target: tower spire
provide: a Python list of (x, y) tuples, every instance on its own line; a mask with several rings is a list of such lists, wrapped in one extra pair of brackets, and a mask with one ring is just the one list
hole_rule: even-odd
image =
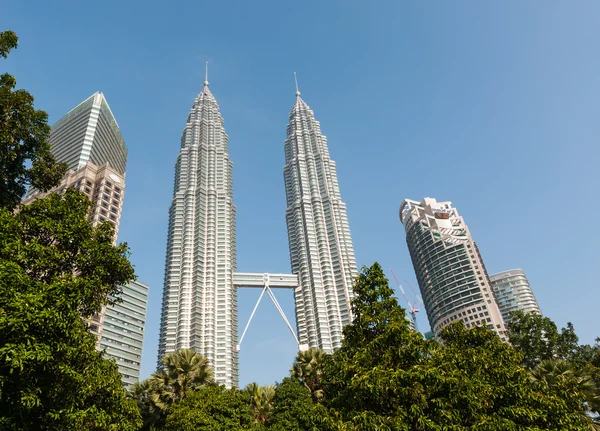
[(204, 86), (209, 86), (208, 75), (208, 61), (206, 61), (206, 68), (205, 77)]
[(300, 96), (301, 94), (299, 90), (298, 83), (297, 79), (296, 72), (294, 72), (294, 76), (296, 88), (296, 96)]

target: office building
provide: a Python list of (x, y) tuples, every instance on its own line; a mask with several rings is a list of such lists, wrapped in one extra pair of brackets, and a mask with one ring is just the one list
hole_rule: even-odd
[(124, 386), (128, 387), (139, 381), (146, 315), (148, 294), (148, 285), (134, 281), (122, 287), (121, 302), (107, 307), (103, 317), (102, 334), (100, 341), (100, 349), (104, 350), (107, 355), (115, 360), (119, 368)]
[(298, 276), (300, 285), (295, 291), (296, 319), (298, 335), (301, 347), (319, 348), (329, 353), (341, 346), (343, 326), (352, 321), (351, 300), (353, 296), (353, 285), (357, 272), (355, 257), (345, 205), (341, 198), (335, 163), (330, 156), (326, 139), (312, 111), (297, 91), (295, 102), (290, 113), (285, 144), (285, 155), (284, 178), (286, 194), (286, 219), (292, 272)]
[(425, 198), (422, 202), (405, 199), (400, 208), (400, 220), (405, 225), (406, 239), (423, 300), (432, 331), (437, 335), (445, 327), (455, 321), (462, 321), (467, 328), (482, 325), (494, 330), (505, 340), (505, 326), (491, 286), (489, 277), (478, 249), (464, 220), (450, 202), (439, 202), (431, 198)]
[(236, 266), (235, 208), (232, 197), (232, 164), (228, 152), (228, 139), (218, 104), (205, 81), (203, 89), (194, 101), (181, 137), (181, 147), (175, 166), (174, 192), (170, 208), (158, 358), (159, 366), (162, 355), (184, 348), (191, 348), (205, 356), (213, 367), (216, 381), (228, 387), (236, 386), (238, 381), (237, 322), (237, 291), (233, 284), (233, 276)]
[(541, 314), (540, 308), (531, 288), (527, 278), (523, 270), (519, 269), (508, 270), (490, 276), (491, 285), (498, 303), (499, 308), (506, 325), (511, 322), (510, 313), (519, 310), (528, 313), (532, 312)]
[[(51, 193), (61, 193), (67, 188), (74, 188), (84, 193), (93, 203), (89, 216), (94, 226), (105, 221), (113, 225), (115, 244), (119, 230), (125, 190), (125, 171), (128, 151), (114, 116), (103, 94), (96, 92), (70, 111), (52, 126), (50, 135), (51, 151), (57, 160), (68, 165), (68, 170), (58, 186), (47, 192), (40, 192), (32, 187), (28, 192), (22, 204), (28, 204)], [(114, 347), (117, 338), (130, 329), (123, 326), (135, 323), (136, 332), (131, 334), (131, 340), (119, 341), (123, 344), (131, 343), (127, 349), (113, 349), (106, 352), (116, 361), (123, 376), (123, 382), (127, 386), (135, 382), (139, 376), (141, 348), (145, 318), (145, 306), (148, 286), (135, 282), (123, 288), (123, 303), (105, 308), (90, 320), (90, 330), (97, 338), (97, 348), (104, 348), (107, 344)], [(104, 339), (104, 330), (108, 323), (112, 327), (107, 333), (108, 339)], [(138, 300), (143, 302), (143, 313), (139, 307)], [(140, 295), (145, 297), (135, 299)], [(117, 320), (121, 321), (119, 328)], [(145, 295), (141, 293), (145, 288)]]
[(102, 92), (96, 92), (69, 112), (52, 126), (52, 130), (50, 135), (51, 149), (56, 159), (67, 164), (70, 170), (78, 170), (90, 162), (97, 166), (101, 166), (107, 164), (124, 177), (128, 151), (116, 120)]

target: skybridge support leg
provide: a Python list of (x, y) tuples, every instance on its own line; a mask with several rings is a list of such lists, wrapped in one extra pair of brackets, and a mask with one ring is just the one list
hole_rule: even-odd
[(281, 306), (277, 300), (272, 290), (270, 289), (268, 284), (265, 284), (254, 308), (246, 325), (244, 330), (236, 347), (238, 352), (240, 351), (242, 342), (258, 307), (266, 291), (273, 302), (281, 316), (286, 324), (298, 346), (300, 347), (299, 341), (292, 327), (283, 310)]

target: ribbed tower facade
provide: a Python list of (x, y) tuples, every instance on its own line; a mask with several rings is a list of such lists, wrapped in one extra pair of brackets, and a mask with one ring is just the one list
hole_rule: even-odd
[(495, 298), (489, 277), (478, 249), (464, 220), (450, 202), (438, 202), (432, 198), (426, 198), (421, 202), (405, 199), (400, 208), (400, 219), (406, 229), (406, 239), (431, 329), (436, 334), (454, 321), (462, 321), (466, 327), (485, 326), (497, 332), (501, 338), (505, 340), (505, 326)]
[(174, 193), (170, 208), (158, 361), (165, 354), (183, 348), (191, 348), (207, 357), (214, 369), (216, 381), (229, 387), (236, 386), (238, 381), (237, 338), (237, 297), (232, 278), (236, 265), (235, 208), (232, 197), (232, 164), (228, 152), (228, 140), (219, 106), (205, 81), (203, 90), (196, 98), (187, 119), (186, 126), (182, 134), (180, 152), (175, 165)]
[(541, 310), (526, 276), (522, 269), (514, 269), (505, 271), (490, 276), (491, 284), (495, 294), (501, 314), (506, 325), (511, 322), (511, 313), (519, 310), (525, 313), (534, 313), (541, 314)]
[(296, 319), (298, 336), (301, 348), (314, 347), (330, 352), (340, 347), (342, 339), (342, 327), (352, 321), (351, 305), (353, 281), (357, 274), (356, 262), (345, 205), (341, 198), (338, 182), (335, 163), (330, 157), (326, 137), (321, 133), (320, 124), (316, 119), (313, 112), (297, 92), (295, 102), (289, 117), (285, 147), (285, 158), (284, 175), (287, 207), (286, 216), (292, 272), (298, 275), (300, 285), (295, 291)]

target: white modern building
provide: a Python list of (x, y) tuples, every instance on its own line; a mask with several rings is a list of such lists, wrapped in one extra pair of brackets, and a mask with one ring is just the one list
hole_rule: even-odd
[(170, 208), (158, 358), (159, 364), (163, 355), (184, 348), (191, 348), (207, 357), (214, 369), (216, 381), (229, 387), (236, 386), (238, 381), (237, 322), (237, 293), (233, 283), (233, 274), (236, 268), (236, 244), (235, 221), (236, 210), (232, 197), (232, 164), (228, 152), (228, 139), (218, 104), (205, 81), (203, 89), (194, 101), (181, 137), (181, 147), (175, 166), (174, 192)]
[[(51, 151), (58, 161), (68, 164), (68, 170), (58, 186), (47, 192), (40, 192), (33, 188), (29, 190), (22, 204), (28, 204), (51, 193), (61, 193), (68, 188), (74, 188), (85, 194), (93, 203), (89, 217), (94, 226), (104, 222), (110, 223), (114, 229), (114, 243), (117, 239), (125, 192), (125, 171), (128, 151), (114, 116), (102, 92), (96, 92), (74, 108), (52, 126), (50, 135)], [(141, 352), (145, 324), (148, 287), (140, 282), (134, 282), (122, 287), (121, 303), (106, 307), (90, 320), (90, 331), (97, 337), (97, 347), (106, 351), (107, 356), (113, 358), (119, 367), (124, 385), (129, 386), (138, 381), (141, 362)]]
[(426, 198), (421, 202), (405, 199), (400, 206), (400, 219), (405, 227), (407, 243), (432, 332), (436, 334), (452, 322), (461, 321), (469, 328), (479, 325), (487, 327), (497, 332), (505, 340), (505, 326), (485, 267), (477, 247), (463, 218), (450, 202), (438, 202), (432, 198)]
[[(238, 382), (238, 353), (247, 330), (261, 300), (266, 293), (276, 306), (300, 349), (315, 347), (331, 352), (341, 345), (343, 326), (351, 321), (352, 286), (357, 273), (355, 259), (345, 206), (340, 197), (335, 164), (330, 158), (326, 141), (312, 112), (297, 92), (287, 128), (284, 175), (287, 201), (286, 217), (288, 229), (292, 274), (236, 273), (236, 241), (235, 222), (236, 210), (232, 198), (232, 164), (228, 152), (228, 140), (218, 105), (205, 80), (203, 89), (194, 102), (182, 135), (180, 152), (175, 167), (175, 188), (170, 208), (158, 361), (166, 354), (184, 348), (192, 348), (207, 358), (214, 369), (216, 381), (228, 387), (236, 386)], [(262, 292), (238, 343), (237, 288), (261, 288)], [(271, 289), (294, 289), (296, 312), (296, 333)]]
[(341, 346), (343, 326), (352, 321), (351, 303), (354, 281), (357, 274), (356, 262), (345, 205), (341, 198), (335, 164), (330, 156), (326, 139), (312, 111), (296, 91), (296, 100), (290, 113), (285, 144), (285, 156), (284, 177), (287, 203), (286, 216), (292, 273), (298, 276), (300, 286), (295, 290), (296, 322), (301, 349), (305, 346), (319, 348), (329, 353)]
[(513, 270), (504, 271), (490, 276), (491, 283), (498, 303), (499, 308), (506, 325), (511, 322), (510, 313), (519, 310), (527, 313), (531, 312), (541, 314), (540, 308), (525, 274), (522, 269), (511, 269)]

